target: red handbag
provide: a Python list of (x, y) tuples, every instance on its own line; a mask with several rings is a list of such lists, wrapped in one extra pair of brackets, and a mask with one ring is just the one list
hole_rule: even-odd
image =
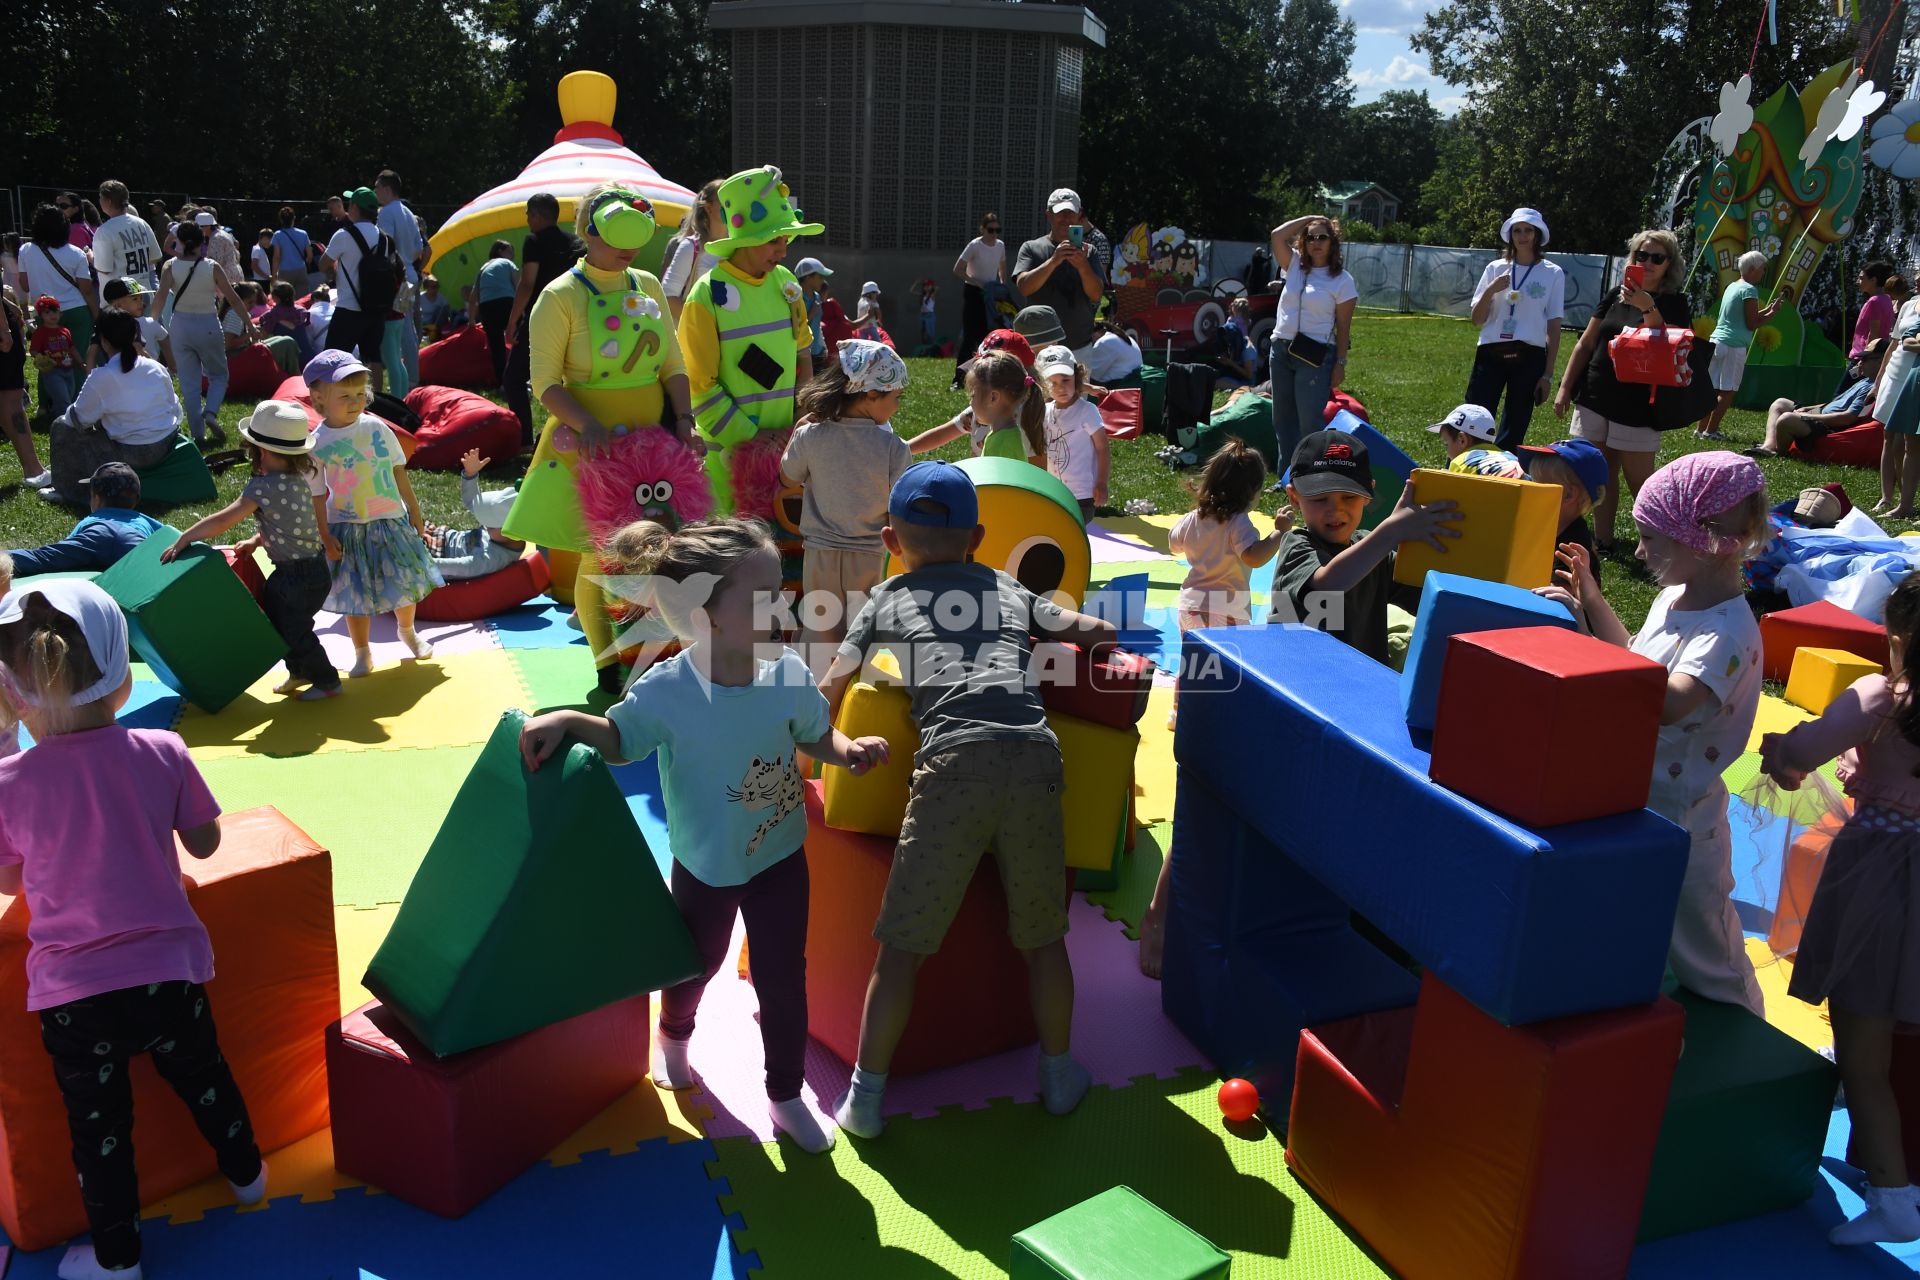
[(1696, 337), (1689, 328), (1630, 327), (1609, 341), (1609, 351), (1617, 381), (1648, 385), (1653, 388), (1690, 386), (1694, 378), (1689, 358)]

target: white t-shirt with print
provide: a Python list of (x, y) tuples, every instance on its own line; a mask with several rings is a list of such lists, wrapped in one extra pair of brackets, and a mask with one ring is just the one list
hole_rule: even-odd
[(1000, 240), (989, 246), (981, 237), (976, 237), (966, 246), (960, 257), (966, 268), (967, 282), (978, 287), (998, 280), (1006, 258), (1006, 243)]
[(1675, 586), (1660, 591), (1630, 648), (1666, 667), (1670, 674), (1685, 674), (1700, 680), (1715, 695), (1683, 720), (1660, 727), (1649, 807), (1697, 835), (1711, 833), (1726, 816), (1728, 792), (1720, 776), (1746, 749), (1758, 706), (1762, 680), (1762, 652), (1759, 625), (1742, 596), (1703, 610), (1677, 610), (1673, 606), (1684, 588)]
[(1093, 499), (1097, 473), (1097, 462), (1093, 440), (1094, 435), (1105, 431), (1105, 424), (1096, 406), (1082, 396), (1064, 409), (1050, 401), (1044, 411), (1048, 469), (1070, 489), (1077, 500)]
[[(1547, 259), (1523, 265), (1497, 258), (1486, 266), (1472, 294), (1472, 304), (1477, 306), (1495, 279), (1506, 274), (1510, 282), (1494, 299), (1480, 332), (1478, 344), (1517, 340), (1544, 348), (1548, 345), (1549, 324), (1559, 324), (1564, 316), (1565, 275), (1558, 265)], [(1517, 301), (1510, 295), (1519, 293)]]
[(326, 498), (328, 523), (367, 523), (382, 519), (407, 520), (408, 511), (395, 478), (395, 469), (405, 466), (405, 456), (395, 433), (385, 422), (371, 415), (364, 414), (353, 423), (338, 429), (323, 422), (312, 432), (314, 468), (309, 480), (313, 495)]
[(1335, 276), (1323, 267), (1304, 269), (1297, 253), (1289, 266), (1280, 300), (1275, 338), (1285, 341), (1303, 333), (1309, 339), (1331, 343), (1334, 338), (1337, 308), (1340, 303), (1358, 300), (1357, 287), (1351, 274), (1343, 270)]
[(114, 279), (131, 277), (144, 283), (150, 292), (157, 291), (159, 266), (163, 260), (159, 245), (151, 227), (143, 220), (124, 213), (105, 220), (96, 230), (92, 251), (94, 270), (101, 284)]

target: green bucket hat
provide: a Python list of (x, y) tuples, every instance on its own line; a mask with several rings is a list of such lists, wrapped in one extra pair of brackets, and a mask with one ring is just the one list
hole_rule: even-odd
[(724, 256), (736, 249), (756, 247), (781, 236), (793, 237), (819, 234), (825, 230), (822, 224), (800, 222), (801, 212), (791, 204), (789, 189), (782, 180), (781, 171), (771, 165), (736, 173), (724, 182), (717, 194), (727, 233), (724, 238), (707, 242), (706, 249), (717, 256)]

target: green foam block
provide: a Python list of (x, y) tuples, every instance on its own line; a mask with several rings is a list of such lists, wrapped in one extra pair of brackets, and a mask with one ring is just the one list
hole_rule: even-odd
[(468, 773), (363, 981), (438, 1056), (484, 1046), (697, 975), (700, 965), (691, 941), (629, 809), (599, 754), (576, 743), (529, 773), (517, 745), (525, 716), (514, 710), (505, 715)]
[(284, 642), (219, 551), (203, 544), (188, 546), (172, 563), (161, 563), (160, 554), (177, 541), (178, 531), (164, 525), (95, 580), (120, 606), (127, 617), (131, 646), (161, 682), (207, 712), (219, 712), (286, 654)]
[(1673, 1077), (1644, 1204), (1639, 1239), (1645, 1242), (1798, 1205), (1814, 1193), (1837, 1081), (1834, 1065), (1744, 1008), (1705, 999), (1683, 989), (1671, 993), (1687, 1012), (1682, 1054)]
[(1014, 1235), (1009, 1280), (1222, 1280), (1229, 1275), (1230, 1256), (1126, 1186), (1116, 1186)]
[(142, 502), (150, 504), (176, 504), (213, 501), (218, 497), (215, 481), (197, 445), (183, 434), (177, 437), (171, 450), (163, 460), (150, 469), (140, 472)]

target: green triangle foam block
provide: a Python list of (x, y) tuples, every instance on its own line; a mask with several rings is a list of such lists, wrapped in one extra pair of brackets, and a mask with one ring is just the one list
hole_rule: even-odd
[(678, 984), (699, 972), (698, 956), (638, 827), (600, 755), (575, 743), (529, 773), (517, 744), (526, 716), (515, 710), (504, 715), (456, 796), (364, 978), (365, 986), (400, 1016), (435, 1054), (443, 1056), (494, 1043), (635, 995)]
[(1116, 1186), (1014, 1236), (1009, 1280), (1227, 1280), (1232, 1258), (1127, 1186)]

